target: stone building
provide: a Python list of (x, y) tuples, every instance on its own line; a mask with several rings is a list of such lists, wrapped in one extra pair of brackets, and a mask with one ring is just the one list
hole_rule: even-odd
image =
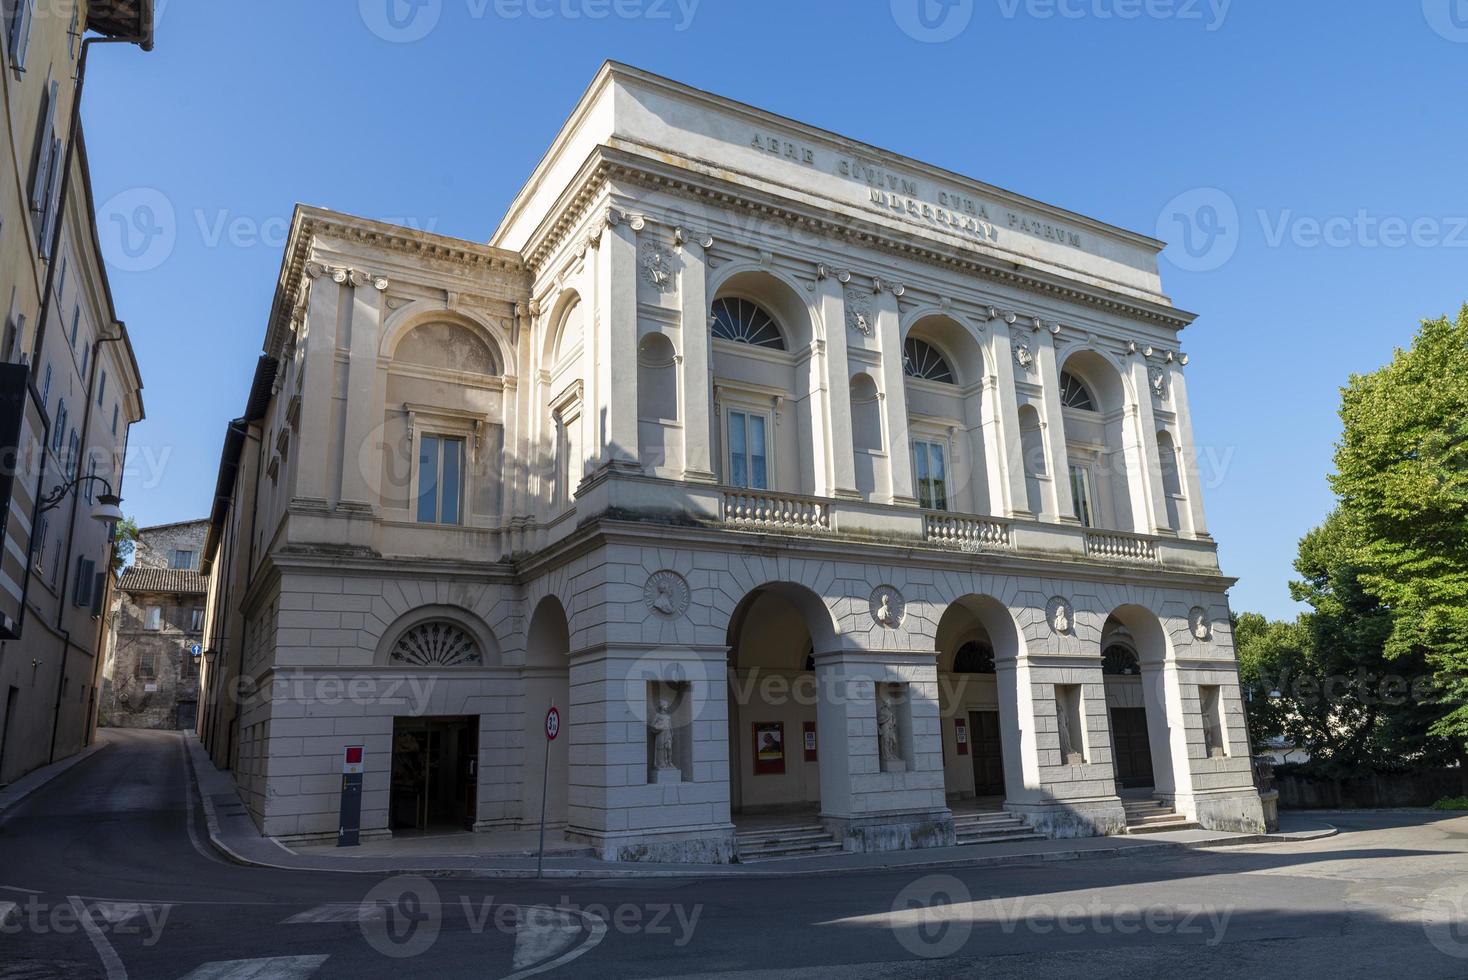
[[(1162, 293), (1156, 240), (621, 65), (604, 65), (486, 245), (304, 207), (296, 212), (248, 404), (227, 429), (204, 563), (210, 590), (201, 735), (265, 833), (294, 841), (335, 835), (343, 749), (365, 747), (364, 834), (441, 827), (531, 827), (541, 816), (609, 859), (723, 861), (750, 856), (737, 828), (752, 814), (778, 812), (848, 851), (952, 844), (976, 809), (997, 808), (1032, 832), (1069, 836), (1122, 832), (1148, 809), (1213, 828), (1260, 829), (1223, 574), (1204, 514), (1180, 332), (1193, 320)], [(547, 706), (562, 717), (543, 785)]]
[(123, 494), (122, 466), (131, 424), (143, 418), (142, 381), (127, 329), (117, 314), (98, 238), (87, 151), (80, 123), (80, 105), (89, 52), (98, 41), (126, 42), (152, 48), (152, 0), (6, 0), (0, 36), (0, 101), (6, 150), (0, 154), (0, 417), (0, 596), (0, 785), (78, 751), (93, 740), (110, 588), (111, 531), (99, 518), (121, 515), (111, 498)]
[(113, 727), (194, 729), (197, 717), (198, 685), (205, 606), (206, 583), (198, 568), (209, 522), (197, 520), (140, 529), (133, 563), (124, 571), (116, 591), (118, 597), (113, 611), (105, 663), (100, 724)]

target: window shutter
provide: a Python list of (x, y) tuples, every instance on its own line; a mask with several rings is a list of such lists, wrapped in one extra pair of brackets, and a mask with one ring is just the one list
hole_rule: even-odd
[(44, 200), (45, 219), (42, 223), (38, 254), (50, 261), (55, 228), (58, 220), (61, 176), (61, 171), (63, 163), (62, 140), (58, 137), (52, 140), (52, 157)]
[(89, 559), (80, 559), (78, 563), (76, 579), (74, 586), (74, 604), (79, 607), (92, 605), (92, 589), (94, 582), (95, 562)]
[(38, 229), (43, 223), (39, 218), (44, 213), (50, 182), (52, 140), (59, 94), (59, 84), (53, 80), (49, 83), (46, 96), (46, 108), (41, 118), (34, 151), (30, 208), (38, 216), (37, 225)]
[(13, 66), (17, 71), (24, 72), (31, 28), (34, 0), (17, 0), (17, 9), (13, 12), (12, 29), (10, 40), (10, 50)]

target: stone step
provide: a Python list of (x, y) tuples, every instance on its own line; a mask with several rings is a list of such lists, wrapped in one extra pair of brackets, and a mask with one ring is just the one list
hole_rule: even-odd
[(987, 836), (1004, 836), (1018, 834), (1028, 834), (1034, 832), (1027, 826), (1021, 822), (1019, 823), (988, 827), (964, 828), (956, 828), (956, 836), (961, 840), (974, 837)]
[(1148, 822), (1137, 824), (1127, 824), (1126, 835), (1133, 835), (1182, 830), (1201, 829), (1201, 825), (1180, 815), (1175, 815), (1173, 819), (1155, 822)]
[(735, 836), (741, 847), (796, 843), (815, 841), (832, 840), (830, 833), (822, 828), (817, 827), (774, 833), (739, 833)]
[(974, 836), (965, 836), (958, 838), (956, 842), (957, 846), (1031, 840), (1045, 840), (1045, 835), (1026, 830), (1020, 832), (1003, 834), (986, 834)]
[(808, 857), (819, 856), (842, 852), (842, 845), (828, 837), (823, 841), (814, 841), (797, 844), (773, 844), (747, 848), (741, 845), (739, 849), (739, 863), (752, 863), (783, 858)]

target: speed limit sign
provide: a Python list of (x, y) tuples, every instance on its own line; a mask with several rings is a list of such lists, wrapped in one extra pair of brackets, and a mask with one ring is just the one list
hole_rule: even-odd
[(560, 715), (558, 709), (551, 707), (547, 713), (545, 721), (545, 732), (548, 740), (553, 740), (557, 737), (560, 727)]

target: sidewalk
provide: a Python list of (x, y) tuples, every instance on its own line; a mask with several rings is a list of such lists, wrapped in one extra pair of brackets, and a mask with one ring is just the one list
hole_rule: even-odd
[(34, 770), (0, 789), (0, 818), (20, 804), (29, 796), (59, 776), (106, 748), (109, 744), (103, 731), (99, 729), (95, 742), (70, 756)]
[[(1190, 830), (1134, 836), (1031, 841), (872, 853), (853, 853), (762, 861), (753, 865), (623, 864), (604, 862), (586, 855), (586, 848), (560, 840), (557, 854), (548, 835), (544, 872), (545, 878), (634, 879), (661, 878), (781, 878), (904, 869), (927, 869), (1013, 865), (1155, 853), (1168, 850), (1310, 840), (1334, 835), (1335, 828), (1322, 822), (1285, 815), (1280, 833), (1259, 835)], [(514, 878), (535, 878), (536, 857), (524, 849), (525, 833), (516, 831), (498, 838), (509, 845), (503, 853), (451, 853), (468, 845), (482, 850), (496, 835), (452, 835), (381, 841), (347, 849), (319, 845), (292, 849), (261, 835), (238, 799), (230, 773), (216, 769), (196, 737), (189, 733), (185, 737), (214, 847), (236, 862), (282, 870), (306, 870), (386, 875), (411, 873), (441, 876)]]

